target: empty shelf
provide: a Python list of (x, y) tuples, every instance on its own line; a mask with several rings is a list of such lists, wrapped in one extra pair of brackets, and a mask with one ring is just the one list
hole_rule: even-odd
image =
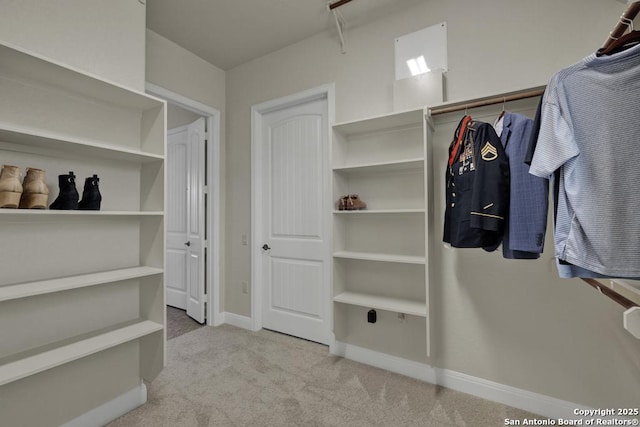
[(417, 256), (396, 255), (386, 254), (368, 253), (362, 252), (340, 251), (333, 254), (335, 258), (353, 259), (375, 261), (414, 264), (426, 264), (426, 258)]
[(0, 301), (4, 301), (44, 294), (63, 291), (85, 287), (144, 277), (163, 273), (163, 269), (143, 266), (82, 275), (65, 277), (54, 279), (2, 286), (0, 288)]
[(335, 167), (332, 169), (336, 172), (349, 173), (375, 173), (397, 171), (415, 169), (420, 169), (424, 168), (424, 158), (412, 158), (414, 159), (409, 159), (384, 162), (380, 162), (356, 165)]
[[(155, 332), (163, 330), (163, 325), (147, 320), (143, 320), (96, 335), (74, 340), (67, 340), (64, 345), (53, 347), (48, 345), (45, 349), (30, 351), (28, 355), (21, 353), (22, 358), (4, 363), (0, 362), (0, 386), (61, 365), (137, 339)], [(10, 359), (16, 359), (15, 355)]]
[(414, 301), (402, 299), (377, 296), (373, 295), (351, 292), (344, 292), (334, 297), (334, 302), (360, 306), (364, 307), (401, 313), (423, 317), (427, 316), (426, 304)]
[(49, 153), (59, 152), (80, 153), (104, 158), (143, 163), (163, 160), (164, 156), (131, 148), (107, 144), (97, 141), (89, 141), (73, 137), (69, 137), (35, 129), (24, 128), (0, 122), (0, 135), (1, 147), (9, 151), (27, 151), (29, 147)]

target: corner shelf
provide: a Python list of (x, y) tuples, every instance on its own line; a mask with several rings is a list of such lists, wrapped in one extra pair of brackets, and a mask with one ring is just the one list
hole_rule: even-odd
[(334, 302), (338, 302), (344, 304), (355, 305), (363, 307), (401, 313), (423, 317), (427, 317), (427, 310), (425, 302), (418, 302), (404, 299), (384, 297), (362, 293), (350, 292), (344, 292), (337, 295), (333, 298)]
[(143, 266), (89, 274), (54, 279), (2, 286), (0, 288), (0, 302), (57, 292), (121, 281), (155, 275), (163, 273), (163, 269)]
[[(57, 188), (56, 175), (73, 170), (79, 178), (99, 174), (102, 183), (103, 211), (0, 209), (0, 238), (7, 250), (2, 253), (3, 265), (0, 290), (0, 324), (5, 325), (0, 346), (0, 386), (4, 384), (1, 409), (4, 424), (44, 425), (64, 423), (122, 395), (132, 385), (155, 379), (165, 365), (165, 313), (166, 199), (166, 102), (162, 100), (59, 63), (16, 46), (0, 43), (0, 156), (5, 164), (46, 170), (51, 204)], [(65, 390), (63, 411), (53, 403), (59, 390)], [(30, 406), (22, 406), (23, 396), (30, 396)], [(96, 388), (95, 383), (107, 380), (109, 386)], [(59, 370), (44, 372), (63, 365)]]
[(79, 337), (60, 343), (56, 343), (55, 347), (47, 346), (5, 358), (0, 360), (0, 386), (4, 385), (58, 366), (137, 339), (153, 333), (163, 330), (163, 325), (149, 320), (139, 320), (132, 324), (121, 325), (102, 333)]

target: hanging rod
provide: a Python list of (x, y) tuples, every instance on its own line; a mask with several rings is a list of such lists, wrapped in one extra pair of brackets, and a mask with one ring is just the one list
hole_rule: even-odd
[(583, 281), (588, 284), (626, 309), (639, 306), (639, 304), (628, 299), (622, 295), (607, 287), (595, 279), (589, 278), (582, 278)]
[(620, 37), (630, 28), (630, 24), (633, 20), (640, 12), (640, 4), (639, 0), (629, 4), (626, 10), (620, 17), (618, 22), (605, 41), (601, 49), (603, 50), (607, 48), (611, 44)]
[(507, 93), (503, 95), (469, 101), (459, 102), (445, 106), (429, 108), (429, 112), (431, 116), (442, 114), (459, 111), (463, 111), (467, 109), (499, 104), (507, 102), (530, 98), (541, 96), (544, 92), (546, 86), (542, 86), (522, 91)]
[(353, 0), (339, 0), (337, 1), (329, 4), (329, 9), (332, 10), (343, 5), (352, 1)]

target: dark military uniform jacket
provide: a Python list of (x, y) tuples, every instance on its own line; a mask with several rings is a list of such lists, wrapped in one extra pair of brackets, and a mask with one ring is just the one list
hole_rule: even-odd
[(501, 242), (507, 213), (509, 206), (509, 165), (507, 157), (500, 140), (492, 126), (487, 123), (473, 121), (465, 116), (459, 125), (449, 150), (450, 156), (446, 173), (446, 201), (444, 235), (443, 240), (454, 247), (467, 248), (481, 247), (488, 251), (495, 250)]

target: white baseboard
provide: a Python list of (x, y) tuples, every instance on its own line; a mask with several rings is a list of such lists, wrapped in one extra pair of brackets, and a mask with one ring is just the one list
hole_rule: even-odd
[(546, 417), (556, 419), (578, 419), (573, 410), (580, 409), (588, 410), (592, 408), (521, 389), (475, 377), (465, 374), (445, 369), (437, 369), (437, 384), (447, 388), (473, 395), (485, 399), (500, 403)]
[(103, 426), (136, 408), (146, 403), (147, 399), (147, 389), (145, 384), (141, 383), (139, 386), (119, 396), (114, 399), (103, 404), (64, 424), (62, 427), (98, 427)]
[(446, 369), (435, 368), (427, 364), (413, 361), (341, 342), (336, 341), (330, 348), (331, 353), (345, 358), (434, 384), (527, 411), (545, 417), (552, 418), (577, 419), (574, 410), (579, 409), (590, 410), (592, 408), (490, 381)]
[(436, 375), (434, 368), (428, 365), (379, 352), (337, 341), (330, 347), (330, 353), (365, 364), (431, 383), (435, 383)]
[(252, 330), (252, 321), (250, 317), (240, 315), (233, 313), (227, 312), (221, 313), (223, 319), (223, 323), (230, 324), (230, 325), (249, 330)]

